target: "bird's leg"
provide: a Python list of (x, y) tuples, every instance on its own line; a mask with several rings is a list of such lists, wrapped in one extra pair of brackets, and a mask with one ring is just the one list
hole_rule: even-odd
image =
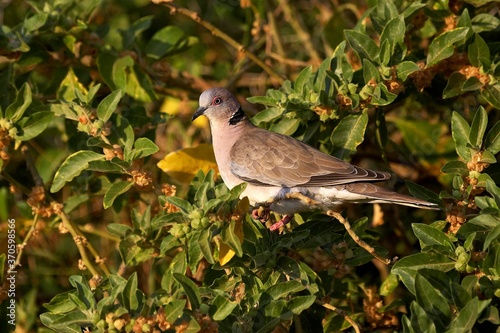
[(290, 215), (284, 215), (279, 221), (271, 225), (269, 228), (270, 231), (274, 231), (277, 230), (285, 225), (291, 221), (293, 217)]
[(352, 228), (349, 222), (338, 212), (331, 210), (329, 210), (325, 213), (329, 216), (333, 217), (339, 221), (343, 225), (350, 236), (354, 241), (357, 244), (368, 252), (384, 264), (388, 265), (392, 263), (397, 260), (397, 257), (392, 260), (386, 259), (379, 255), (373, 247), (369, 245), (360, 238)]

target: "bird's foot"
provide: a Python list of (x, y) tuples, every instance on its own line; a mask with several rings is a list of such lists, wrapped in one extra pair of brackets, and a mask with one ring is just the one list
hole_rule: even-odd
[(269, 227), (269, 230), (273, 231), (277, 230), (282, 227), (288, 223), (292, 220), (292, 216), (288, 215), (284, 215), (281, 220), (273, 224)]
[(257, 208), (252, 210), (252, 214), (251, 212), (252, 218), (253, 218), (260, 221), (262, 223), (264, 223), (268, 221), (270, 217), (270, 211), (269, 207), (265, 205), (262, 205)]

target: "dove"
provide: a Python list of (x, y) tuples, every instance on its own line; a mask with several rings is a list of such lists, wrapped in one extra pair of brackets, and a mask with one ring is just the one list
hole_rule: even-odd
[(275, 230), (290, 221), (295, 213), (314, 210), (330, 211), (344, 203), (387, 203), (427, 209), (439, 209), (436, 204), (398, 193), (373, 184), (375, 182), (391, 179), (390, 173), (362, 168), (320, 151), (292, 137), (262, 129), (252, 124), (234, 95), (226, 88), (213, 88), (203, 92), (199, 99), (199, 107), (192, 116), (192, 121), (203, 115), (208, 118), (211, 130), (213, 147), (216, 161), (222, 180), (230, 190), (243, 182), (248, 183), (240, 198), (247, 197), (253, 207), (265, 207), (274, 212), (283, 215), (282, 219), (269, 228)]

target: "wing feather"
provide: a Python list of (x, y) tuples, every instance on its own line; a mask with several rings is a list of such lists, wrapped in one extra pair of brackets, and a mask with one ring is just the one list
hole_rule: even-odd
[(268, 131), (255, 127), (250, 130), (235, 143), (230, 151), (231, 163), (231, 172), (237, 177), (251, 184), (288, 187), (303, 186), (333, 186), (356, 182), (364, 182), (385, 180), (390, 178), (390, 174), (361, 168), (350, 164), (342, 160), (319, 151), (301, 142), (290, 137)]

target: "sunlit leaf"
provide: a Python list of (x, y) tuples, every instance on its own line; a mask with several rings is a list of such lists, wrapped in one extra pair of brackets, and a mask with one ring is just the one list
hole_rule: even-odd
[(125, 181), (119, 181), (119, 182), (112, 184), (106, 192), (104, 196), (103, 203), (104, 208), (106, 209), (112, 206), (117, 197), (126, 192), (132, 187), (134, 183), (133, 182)]
[(334, 148), (332, 154), (337, 157), (345, 160), (349, 159), (351, 155), (355, 153), (358, 145), (363, 141), (366, 128), (368, 121), (368, 114), (364, 113), (350, 115), (342, 119), (332, 132), (330, 139)]
[(434, 39), (429, 46), (429, 50), (427, 58), (427, 67), (431, 66), (446, 58), (450, 57), (454, 52), (454, 45), (459, 42), (464, 40), (469, 31), (469, 28), (461, 27), (450, 30), (443, 33)]
[(90, 151), (83, 150), (75, 153), (69, 156), (61, 165), (55, 175), (50, 191), (53, 193), (59, 191), (66, 183), (71, 181), (74, 177), (78, 176), (81, 172), (89, 167), (89, 162), (99, 160), (104, 160), (106, 156)]

